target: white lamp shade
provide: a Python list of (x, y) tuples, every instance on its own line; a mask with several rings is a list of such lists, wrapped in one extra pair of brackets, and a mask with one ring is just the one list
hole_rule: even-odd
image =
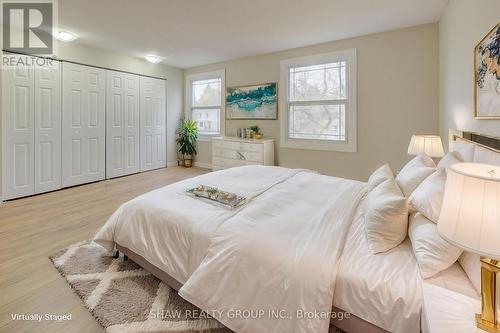
[(408, 155), (416, 155), (425, 154), (431, 157), (439, 158), (444, 156), (444, 152), (442, 142), (440, 136), (426, 135), (413, 135), (410, 142), (408, 149)]
[(443, 204), (438, 224), (438, 230), (442, 237), (454, 244), (466, 250), (494, 259), (500, 259), (500, 167), (485, 164), (469, 163), (459, 163), (451, 166), (448, 170)]

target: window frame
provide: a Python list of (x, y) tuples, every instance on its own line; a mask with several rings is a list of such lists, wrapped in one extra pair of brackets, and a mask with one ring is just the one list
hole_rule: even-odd
[[(198, 141), (211, 141), (211, 137), (217, 137), (224, 136), (225, 132), (225, 70), (217, 70), (214, 71), (190, 74), (185, 76), (185, 88), (184, 92), (185, 96), (185, 117), (191, 119), (192, 119), (192, 108), (193, 110), (192, 99), (193, 95), (192, 82), (196, 81), (220, 78), (221, 80), (221, 100), (219, 118), (219, 132), (217, 133), (209, 134), (199, 133), (198, 137)], [(200, 107), (197, 109), (210, 108), (214, 108), (212, 107)]]
[[(279, 97), (281, 113), (280, 130), (280, 146), (284, 148), (328, 151), (349, 152), (357, 152), (357, 146), (357, 74), (357, 63), (356, 49), (351, 49), (281, 60), (280, 63), (280, 84), (282, 88), (279, 93)], [(339, 62), (346, 61), (347, 99), (345, 103), (345, 132), (346, 140), (342, 141), (319, 139), (308, 139), (290, 138), (289, 133), (289, 112), (290, 104), (295, 105), (311, 105), (324, 103), (331, 104), (331, 100), (323, 101), (289, 102), (290, 89), (289, 74), (290, 67), (296, 67), (318, 65), (333, 62)], [(344, 104), (342, 103), (334, 102), (334, 104)]]

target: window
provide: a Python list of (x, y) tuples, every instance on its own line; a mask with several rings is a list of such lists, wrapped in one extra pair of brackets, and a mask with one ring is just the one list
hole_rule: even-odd
[(187, 116), (196, 122), (198, 127), (199, 133), (201, 137), (221, 134), (221, 122), (225, 113), (222, 110), (223, 101), (224, 71), (217, 71), (208, 73), (194, 74), (186, 77), (186, 94)]
[(281, 79), (282, 83), (281, 104), (284, 109), (282, 120), (281, 145), (290, 148), (344, 151), (356, 152), (356, 54), (355, 49), (286, 60), (281, 62)]

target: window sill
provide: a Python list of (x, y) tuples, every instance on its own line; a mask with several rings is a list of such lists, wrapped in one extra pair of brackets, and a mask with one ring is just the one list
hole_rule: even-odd
[(280, 144), (280, 148), (300, 149), (305, 150), (330, 151), (335, 152), (350, 152), (352, 153), (357, 152), (357, 146), (356, 142), (331, 142), (320, 140), (310, 140), (290, 139), (282, 140)]

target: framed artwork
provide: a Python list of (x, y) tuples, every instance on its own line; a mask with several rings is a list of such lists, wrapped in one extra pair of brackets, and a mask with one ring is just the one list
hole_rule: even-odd
[(226, 90), (226, 119), (277, 119), (277, 83), (264, 83), (264, 84), (245, 86), (233, 87), (228, 87)]
[(475, 117), (478, 119), (500, 119), (500, 22), (481, 40), (474, 50), (474, 77)]

